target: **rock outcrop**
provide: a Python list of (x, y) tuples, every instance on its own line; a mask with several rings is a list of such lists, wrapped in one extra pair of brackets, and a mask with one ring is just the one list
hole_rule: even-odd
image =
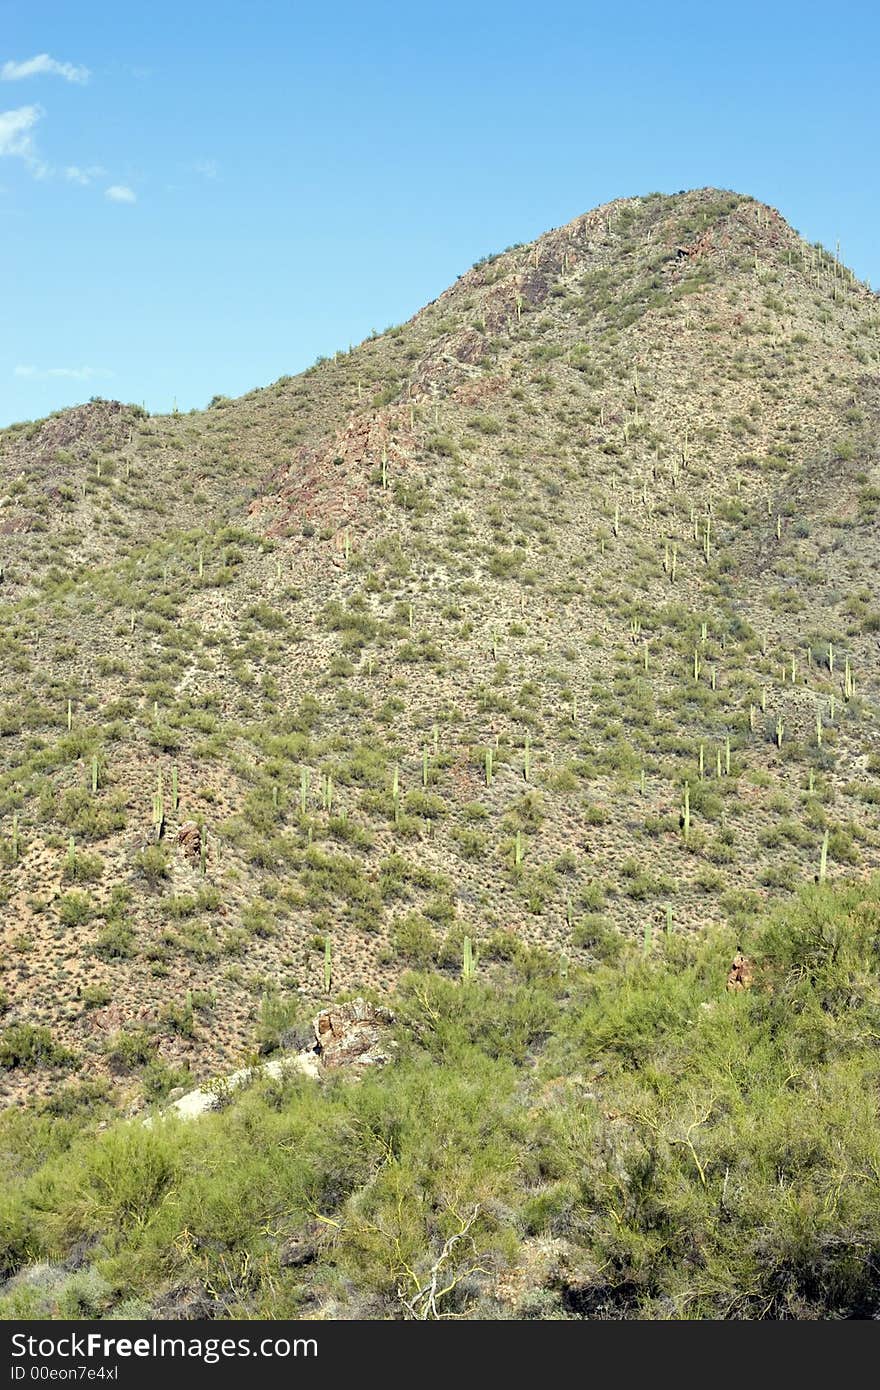
[(394, 1042), (390, 1035), (390, 1028), (394, 1021), (394, 1015), (386, 1008), (368, 1003), (360, 997), (348, 1002), (325, 1009), (317, 1017), (314, 1024), (317, 1047), (323, 1069), (332, 1069), (347, 1065), (367, 1066), (384, 1064), (389, 1061), (394, 1048)]

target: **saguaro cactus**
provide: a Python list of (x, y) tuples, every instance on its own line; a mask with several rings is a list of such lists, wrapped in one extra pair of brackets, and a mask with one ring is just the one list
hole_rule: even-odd
[(164, 806), (163, 780), (161, 769), (157, 772), (157, 787), (153, 797), (152, 822), (156, 832), (157, 840), (162, 838), (165, 815)]
[(474, 960), (471, 936), (465, 935), (463, 942), (463, 954), (462, 977), (464, 982), (470, 982), (474, 977)]
[(848, 655), (845, 660), (844, 685), (844, 698), (848, 701), (853, 697), (854, 691), (854, 680)]

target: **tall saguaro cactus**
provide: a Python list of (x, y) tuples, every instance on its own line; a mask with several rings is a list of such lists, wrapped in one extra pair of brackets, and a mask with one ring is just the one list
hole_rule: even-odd
[(463, 942), (463, 955), (462, 976), (463, 982), (469, 982), (473, 980), (475, 971), (472, 943), (471, 939), (469, 935), (465, 935)]

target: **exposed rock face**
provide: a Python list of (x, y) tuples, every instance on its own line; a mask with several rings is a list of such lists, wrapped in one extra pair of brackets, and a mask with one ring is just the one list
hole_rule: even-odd
[[(292, 1054), (283, 1054), (255, 1068), (246, 1067), (195, 1090), (175, 1096), (168, 1107), (183, 1118), (190, 1119), (219, 1108), (232, 1097), (233, 1092), (260, 1076), (279, 1079), (289, 1072), (298, 1071), (317, 1079), (322, 1071), (349, 1065), (357, 1068), (383, 1064), (390, 1060), (395, 1044), (389, 1033), (394, 1017), (390, 1010), (357, 999), (325, 1009), (314, 1020), (314, 1043), (310, 1046), (304, 1045), (306, 1040), (296, 1031), (291, 1034), (292, 1045), (302, 1048)], [(150, 1126), (152, 1119), (148, 1116), (143, 1122)]]
[[(221, 1108), (230, 1100), (234, 1092), (260, 1076), (276, 1079), (280, 1079), (290, 1072), (298, 1071), (317, 1079), (320, 1074), (314, 1048), (291, 1055), (283, 1055), (267, 1062), (256, 1068), (246, 1067), (223, 1077), (218, 1077), (204, 1086), (180, 1095), (171, 1102), (169, 1108), (185, 1119), (197, 1118), (204, 1113)], [(147, 1116), (144, 1123), (148, 1125), (152, 1123), (151, 1117)]]
[(753, 981), (753, 963), (739, 951), (735, 956), (727, 980), (727, 989), (731, 991), (750, 989)]
[(395, 1017), (388, 1009), (368, 1003), (360, 997), (322, 1011), (315, 1020), (314, 1029), (322, 1066), (327, 1069), (353, 1064), (358, 1066), (381, 1065), (389, 1060), (395, 1046), (389, 1031)]
[(91, 1011), (89, 1017), (89, 1025), (95, 1031), (101, 1033), (112, 1033), (149, 1022), (153, 1016), (152, 1010), (146, 1005), (135, 1011), (123, 1009), (120, 1004), (114, 1001), (105, 1007)]
[(182, 824), (178, 830), (177, 841), (183, 852), (185, 857), (195, 862), (199, 862), (201, 851), (201, 830), (195, 821), (187, 821)]

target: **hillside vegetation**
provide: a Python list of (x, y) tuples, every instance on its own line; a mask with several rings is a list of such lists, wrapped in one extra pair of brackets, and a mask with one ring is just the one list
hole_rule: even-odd
[[(72, 1084), (132, 1111), (271, 1048), (324, 993), (328, 942), (333, 993), (388, 993), (414, 969), (450, 1010), (469, 936), (480, 973), (495, 956), (547, 951), (577, 979), (602, 979), (618, 1004), (634, 942), (652, 959), (667, 931), (680, 947), (712, 926), (727, 949), (802, 881), (864, 878), (880, 866), (878, 699), (878, 300), (831, 252), (806, 245), (775, 211), (745, 196), (710, 190), (618, 200), (538, 239), (481, 261), (411, 320), (263, 390), (186, 415), (149, 417), (139, 408), (102, 400), (0, 433), (0, 1101), (49, 1100)], [(346, 1108), (382, 1104), (383, 1076), (347, 1099), (313, 1102), (317, 1129), (360, 1124)], [(477, 1053), (494, 1114), (522, 1081), (515, 1059)], [(664, 995), (692, 982), (658, 965)], [(183, 1144), (215, 1143), (215, 1121)]]
[(668, 1318), (871, 1318), (880, 1306), (880, 1120), (878, 1116), (880, 883), (809, 889), (748, 932), (752, 988), (725, 989), (734, 936), (722, 927), (699, 937), (663, 936), (648, 953), (629, 945), (615, 966), (564, 968), (546, 952), (520, 945), (461, 983), (433, 971), (404, 974), (394, 997), (400, 1050), (387, 1068), (360, 1079), (259, 1081), (225, 1108), (198, 1121), (110, 1121), (87, 1084), (65, 1085), (45, 1104), (0, 1116), (0, 1272), (28, 1266), (0, 1291), (0, 1315), (7, 1317)]

